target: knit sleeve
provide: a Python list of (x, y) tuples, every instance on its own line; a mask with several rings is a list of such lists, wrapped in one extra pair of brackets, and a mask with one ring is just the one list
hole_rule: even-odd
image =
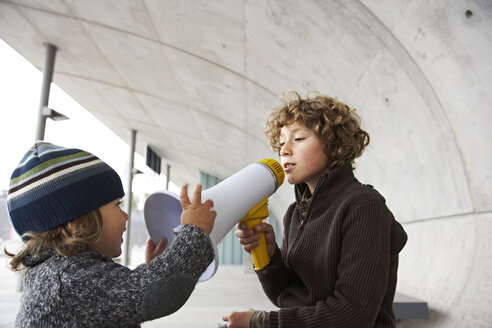
[(211, 262), (214, 256), (214, 252), (208, 237), (204, 234), (202, 230), (192, 225), (188, 225), (184, 227), (167, 252), (152, 261), (148, 266), (142, 265), (135, 270), (134, 274), (141, 277), (146, 286), (143, 291), (143, 297), (141, 307), (143, 321), (152, 320), (164, 316), (169, 315), (173, 313), (183, 306), (190, 296), (200, 276)]
[[(189, 225), (184, 227), (178, 238), (175, 239), (169, 252), (151, 262), (148, 267), (150, 274), (149, 284), (144, 294), (142, 302), (142, 312), (143, 320), (146, 321), (169, 315), (180, 309), (186, 302), (190, 296), (200, 276), (211, 262), (214, 256), (213, 248), (208, 237), (204, 234), (202, 230), (194, 226)], [(145, 268), (145, 264), (140, 267)]]
[(201, 229), (195, 226), (186, 225), (175, 239), (172, 245), (162, 254), (154, 259), (149, 265), (143, 264), (132, 270), (112, 262), (101, 263), (85, 269), (84, 276), (85, 281), (72, 283), (73, 286), (64, 285), (66, 299), (73, 303), (66, 305), (77, 313), (77, 307), (84, 307), (78, 312), (88, 316), (81, 321), (87, 321), (89, 326), (102, 323), (106, 326), (130, 327), (137, 326), (141, 322), (168, 315), (177, 310), (185, 303), (191, 294), (199, 277), (213, 259), (214, 253), (208, 237)]
[(347, 213), (342, 224), (342, 236), (339, 263), (337, 267), (338, 277), (333, 294), (323, 301), (319, 301), (313, 306), (282, 308), (274, 316), (270, 316), (270, 327), (298, 327), (372, 327), (376, 319), (387, 288), (387, 284), (390, 261), (390, 232), (391, 224), (389, 220), (392, 216), (383, 203), (376, 198), (350, 209)]

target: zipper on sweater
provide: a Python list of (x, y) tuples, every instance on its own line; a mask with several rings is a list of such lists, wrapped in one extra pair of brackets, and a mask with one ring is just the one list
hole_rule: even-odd
[(298, 229), (302, 231), (303, 229), (307, 214), (308, 213), (302, 213), (301, 215), (301, 219)]
[[(298, 227), (299, 230), (303, 231), (304, 226), (307, 219), (312, 211), (312, 205), (315, 200), (315, 198), (317, 195), (320, 183), (319, 181), (312, 195), (311, 196), (311, 200), (308, 207), (306, 211), (304, 212), (301, 211), (301, 221)], [(321, 177), (320, 180), (324, 180), (324, 177)]]
[(308, 208), (306, 212), (303, 215), (303, 213), (298, 207), (296, 210), (300, 211), (301, 216), (301, 220), (298, 226), (299, 233), (296, 235), (295, 240), (293, 240), (289, 251), (287, 251), (287, 258), (289, 258), (292, 250), (297, 243), (302, 233), (306, 222), (309, 215), (312, 211), (313, 203), (320, 187), (325, 178), (326, 177), (322, 175), (312, 195), (312, 199)]
[(287, 259), (290, 258), (290, 255), (294, 248), (297, 244), (299, 239), (303, 232), (304, 226), (307, 220), (307, 216), (309, 212), (310, 208), (308, 208), (308, 211), (304, 213), (299, 209), (295, 209), (299, 211), (300, 211), (301, 219), (300, 223), (298, 225), (298, 233), (297, 233), (295, 238), (292, 243), (287, 252)]

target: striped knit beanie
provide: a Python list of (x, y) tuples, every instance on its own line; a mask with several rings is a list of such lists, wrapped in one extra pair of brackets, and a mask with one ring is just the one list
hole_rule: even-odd
[(27, 232), (40, 233), (54, 228), (71, 221), (116, 199), (124, 197), (124, 193), (121, 181), (118, 175), (111, 167), (95, 156), (85, 151), (79, 149), (65, 148), (45, 142), (37, 142), (26, 154), (12, 174), (7, 199), (7, 204), (12, 224), (20, 236)]

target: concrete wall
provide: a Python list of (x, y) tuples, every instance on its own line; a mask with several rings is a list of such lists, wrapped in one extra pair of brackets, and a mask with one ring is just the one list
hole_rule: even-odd
[[(369, 115), (362, 113), (373, 138), (373, 145), (360, 163), (359, 175), (365, 180), (374, 179), (409, 234), (409, 242), (401, 254), (400, 277), (398, 290), (428, 302), (430, 310), (430, 321), (402, 321), (400, 327), (492, 327), (492, 148), (490, 144), (492, 116), (492, 1), (401, 1), (399, 5), (384, 6), (378, 1), (363, 1), (391, 32), (384, 37), (385, 49), (374, 58), (374, 64), (361, 82), (366, 86), (350, 97), (354, 102), (364, 97), (365, 103), (356, 104), (361, 108), (366, 108), (369, 100), (373, 112)], [(401, 83), (407, 79), (412, 83)]]

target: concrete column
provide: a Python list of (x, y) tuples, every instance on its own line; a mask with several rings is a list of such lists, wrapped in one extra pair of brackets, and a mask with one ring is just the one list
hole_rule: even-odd
[(165, 190), (167, 191), (169, 190), (170, 174), (170, 166), (168, 163), (166, 166), (166, 185)]
[(57, 47), (53, 45), (48, 43), (44, 43), (46, 50), (45, 61), (43, 69), (43, 76), (40, 99), (36, 132), (35, 137), (35, 141), (44, 140), (46, 120), (46, 116), (43, 111), (44, 108), (48, 106), (50, 90), (53, 75), (55, 58)]
[(126, 195), (126, 202), (125, 211), (127, 212), (128, 216), (126, 235), (124, 239), (123, 259), (123, 265), (128, 266), (130, 263), (131, 256), (130, 255), (131, 250), (130, 246), (131, 224), (132, 195), (132, 188), (134, 165), (134, 158), (136, 139), (136, 130), (131, 130), (131, 136), (129, 158), (128, 177), (128, 181)]

